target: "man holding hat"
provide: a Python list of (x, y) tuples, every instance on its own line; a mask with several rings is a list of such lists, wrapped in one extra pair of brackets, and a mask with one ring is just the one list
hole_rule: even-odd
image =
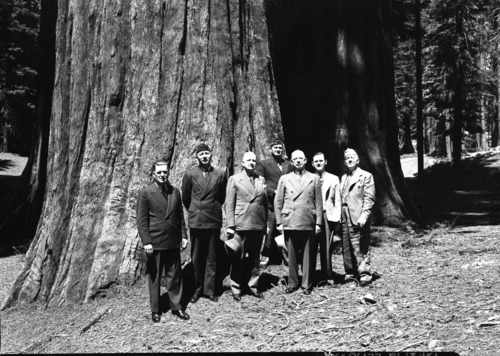
[(182, 201), (188, 212), (188, 224), (191, 240), (191, 258), (193, 263), (195, 292), (190, 303), (196, 303), (201, 296), (205, 295), (212, 301), (217, 302), (219, 298), (215, 295), (217, 262), (216, 258), (218, 250), (222, 250), (222, 242), (220, 238), (220, 230), (222, 226), (222, 210), (221, 206), (224, 202), (227, 176), (223, 170), (216, 169), (211, 165), (212, 157), (211, 151), (208, 145), (201, 142), (195, 149), (198, 166), (194, 167), (186, 172), (182, 181)]
[[(275, 193), (280, 177), (292, 171), (292, 167), (291, 163), (283, 158), (283, 143), (279, 140), (273, 140), (270, 145), (272, 157), (263, 160), (258, 163), (254, 172), (263, 179), (266, 185), (266, 191), (269, 204), (268, 205), (268, 211), (267, 234), (263, 245), (261, 265), (265, 267), (269, 262), (270, 257), (277, 256), (278, 264), (281, 260), (278, 248), (274, 239), (279, 233), (276, 228), (276, 219), (274, 211), (274, 203)], [(283, 250), (283, 258), (287, 264), (286, 251)]]
[(297, 150), (292, 153), (291, 160), (293, 167), (293, 172), (282, 176), (278, 183), (274, 204), (278, 229), (283, 231), (288, 240), (288, 251), (289, 265), (288, 286), (284, 292), (291, 293), (299, 288), (299, 281), (298, 266), (300, 257), (302, 257), (302, 286), (304, 294), (310, 295), (313, 287), (313, 280), (315, 268), (315, 259), (314, 254), (316, 250), (314, 246), (315, 236), (320, 233), (321, 229), (323, 210), (321, 184), (318, 176), (305, 170), (306, 159), (303, 151)]
[(372, 174), (358, 167), (359, 163), (359, 158), (355, 150), (347, 148), (344, 153), (344, 162), (349, 172), (342, 176), (340, 188), (342, 199), (342, 216), (343, 238), (342, 242), (345, 273), (346, 271), (345, 282), (358, 281), (361, 286), (367, 285), (372, 281), (372, 277), (370, 269), (370, 219), (372, 210), (375, 200), (375, 186)]
[(233, 298), (237, 301), (241, 301), (242, 291), (257, 298), (263, 298), (262, 294), (257, 290), (260, 273), (260, 263), (259, 259), (262, 240), (266, 230), (268, 207), (266, 192), (263, 183), (255, 173), (256, 155), (252, 152), (245, 152), (242, 161), (243, 171), (230, 177), (227, 185), (225, 205), (227, 222), (228, 248), (237, 250), (233, 255), (230, 275)]

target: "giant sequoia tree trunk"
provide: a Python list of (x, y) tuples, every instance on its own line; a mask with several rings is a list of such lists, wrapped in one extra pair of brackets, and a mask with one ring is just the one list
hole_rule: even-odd
[(390, 23), (391, 9), (389, 1), (313, 0), (266, 0), (266, 6), (269, 30), (271, 37), (271, 50), (287, 147), (303, 149), (309, 158), (317, 151), (325, 152), (329, 163), (326, 169), (338, 175), (343, 174), (343, 150), (348, 147), (355, 148), (360, 153), (361, 166), (374, 173), (376, 178), (377, 198), (376, 222), (386, 224), (397, 224), (414, 213), (406, 188), (401, 170), (397, 136), (398, 128), (395, 112), (394, 79)]
[[(273, 70), (280, 70), (276, 83), (281, 86), (280, 102), (288, 151), (301, 147), (310, 155), (314, 149), (322, 149), (330, 156), (333, 167), (340, 168), (343, 149), (348, 146), (358, 149), (364, 166), (375, 174), (377, 185), (378, 221), (396, 224), (409, 215), (411, 204), (407, 198), (399, 161), (393, 87), (392, 57), (390, 44), (389, 1), (377, 0), (324, 2), (266, 1), (266, 15), (262, 1), (145, 1), (103, 2), (65, 1), (59, 2), (57, 26), (57, 55), (48, 158), (46, 193), (40, 224), (26, 258), (26, 265), (18, 278), (7, 302), (40, 300), (52, 305), (91, 299), (114, 282), (132, 282), (144, 271), (143, 254), (135, 223), (136, 196), (138, 189), (149, 182), (148, 170), (155, 158), (166, 157), (171, 168), (170, 181), (178, 187), (184, 171), (193, 164), (193, 149), (196, 142), (205, 141), (213, 147), (214, 165), (234, 171), (244, 151), (253, 150), (262, 159), (272, 138), (284, 138)], [(307, 7), (311, 5), (309, 24), (318, 16), (318, 24), (304, 34), (293, 32)], [(274, 66), (271, 60), (265, 15), (272, 28)], [(286, 65), (281, 41), (286, 41), (289, 62), (299, 67)], [(310, 107), (317, 107), (321, 114), (306, 115)], [(309, 37), (314, 31), (326, 33), (321, 38)], [(318, 89), (315, 81), (324, 81), (326, 85)], [(285, 81), (287, 73), (292, 75), (292, 84)], [(305, 75), (294, 68), (307, 68)]]

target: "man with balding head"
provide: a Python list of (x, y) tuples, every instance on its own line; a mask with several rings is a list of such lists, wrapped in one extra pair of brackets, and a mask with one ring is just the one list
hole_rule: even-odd
[(298, 262), (302, 255), (302, 287), (306, 295), (310, 295), (313, 287), (314, 265), (315, 259), (313, 255), (315, 251), (314, 238), (321, 230), (323, 208), (322, 203), (322, 191), (319, 177), (305, 170), (306, 160), (304, 152), (297, 150), (292, 153), (291, 160), (293, 171), (281, 177), (278, 183), (274, 205), (278, 229), (283, 231), (284, 235), (288, 238), (288, 249), (289, 267), (288, 286), (284, 292), (291, 293), (299, 289)]
[(345, 279), (346, 282), (357, 281), (363, 286), (371, 283), (372, 279), (370, 268), (370, 219), (372, 210), (375, 200), (375, 186), (372, 174), (358, 167), (360, 161), (358, 155), (355, 150), (349, 148), (344, 151), (344, 162), (349, 172), (343, 175), (341, 181), (340, 188), (342, 200), (342, 216), (343, 238), (342, 242), (344, 262), (344, 266), (346, 274)]
[(230, 276), (233, 299), (239, 302), (244, 292), (257, 298), (264, 297), (258, 290), (258, 285), (260, 274), (260, 263), (259, 259), (262, 240), (266, 230), (268, 209), (265, 186), (255, 173), (256, 155), (252, 152), (245, 152), (241, 163), (243, 170), (229, 178), (227, 186), (225, 203), (228, 239), (239, 238), (242, 242), (242, 248), (240, 253), (233, 257)]

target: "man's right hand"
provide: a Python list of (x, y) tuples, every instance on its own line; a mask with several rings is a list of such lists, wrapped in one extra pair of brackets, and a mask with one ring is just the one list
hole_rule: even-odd
[(228, 236), (228, 237), (232, 237), (235, 233), (235, 232), (236, 231), (231, 228), (227, 228), (226, 232)]
[(145, 249), (147, 255), (149, 255), (153, 253), (153, 248), (152, 244), (146, 244), (148, 245), (144, 245), (144, 249)]

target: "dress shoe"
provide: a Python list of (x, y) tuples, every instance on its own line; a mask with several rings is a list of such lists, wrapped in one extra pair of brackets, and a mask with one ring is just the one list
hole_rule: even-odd
[(200, 299), (201, 295), (199, 294), (194, 294), (190, 301), (190, 303), (194, 303), (193, 304), (195, 303)]
[(233, 293), (232, 295), (234, 300), (238, 302), (240, 302), (242, 299), (242, 297), (240, 293)]
[(269, 257), (265, 256), (262, 256), (260, 260), (260, 267), (265, 268), (268, 266), (269, 262)]
[(298, 288), (293, 288), (289, 287), (285, 289), (285, 293), (288, 294), (295, 292)]
[(264, 297), (262, 293), (251, 289), (249, 289), (248, 292), (248, 294), (256, 298), (260, 299), (264, 298)]
[(189, 320), (190, 318), (190, 316), (188, 314), (181, 310), (175, 310), (177, 311), (172, 311), (173, 315), (174, 315), (180, 318), (181, 319), (185, 320)]
[(305, 289), (303, 292), (304, 295), (311, 295), (312, 291), (311, 289)]
[(153, 322), (156, 323), (160, 322), (161, 318), (159, 313), (152, 312), (152, 313), (151, 317)]
[(218, 302), (218, 297), (216, 296), (208, 296), (208, 299), (213, 302)]

